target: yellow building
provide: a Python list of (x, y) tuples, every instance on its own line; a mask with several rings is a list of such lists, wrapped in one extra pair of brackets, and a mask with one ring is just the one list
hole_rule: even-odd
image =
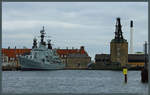
[(129, 54), (128, 57), (128, 64), (133, 68), (144, 67), (145, 62), (146, 58), (145, 60), (145, 55), (143, 54)]

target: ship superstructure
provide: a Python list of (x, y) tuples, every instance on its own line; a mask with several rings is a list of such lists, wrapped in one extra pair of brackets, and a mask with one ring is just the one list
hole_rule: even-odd
[(65, 66), (66, 65), (62, 63), (61, 60), (58, 55), (56, 51), (56, 49), (52, 49), (51, 40), (48, 40), (48, 41), (47, 45), (45, 41), (44, 42), (45, 33), (44, 26), (43, 28), (40, 32), (41, 34), (40, 38), (41, 36), (41, 40), (38, 46), (37, 41), (37, 40), (35, 37), (33, 40), (33, 44), (31, 52), (29, 55), (20, 56), (19, 58), (19, 62), (21, 66), (22, 69), (40, 70), (44, 70), (57, 69), (63, 69)]

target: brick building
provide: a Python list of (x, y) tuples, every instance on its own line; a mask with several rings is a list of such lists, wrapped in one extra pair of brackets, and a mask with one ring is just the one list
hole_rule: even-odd
[(2, 58), (3, 64), (2, 65), (5, 69), (6, 67), (9, 68), (14, 68), (12, 67), (17, 68), (21, 67), (20, 66), (18, 63), (18, 56), (22, 56), (21, 55), (26, 53), (30, 53), (31, 49), (19, 49), (13, 48), (15, 49), (6, 48), (8, 49), (4, 48), (2, 50)]
[[(143, 54), (128, 54), (128, 64), (129, 68), (134, 69), (139, 69), (143, 67), (144, 67), (145, 62), (146, 58), (145, 60), (145, 55)], [(105, 67), (109, 67), (111, 65), (110, 58), (110, 54), (96, 54), (95, 57), (95, 67), (93, 68), (100, 69), (104, 69)], [(147, 60), (148, 62), (148, 59)]]
[(57, 52), (60, 57), (61, 58), (63, 63), (66, 64), (66, 68), (79, 69), (83, 68), (87, 68), (87, 65), (91, 62), (91, 58), (85, 50), (83, 45), (82, 47), (81, 45), (80, 49), (57, 49)]
[(127, 66), (128, 62), (128, 43), (126, 39), (124, 39), (121, 27), (122, 27), (121, 24), (120, 18), (117, 18), (116, 27), (115, 35), (114, 39), (111, 40), (110, 47), (110, 52), (111, 64), (114, 64), (112, 63), (116, 64), (116, 63), (121, 65), (121, 67), (126, 66)]

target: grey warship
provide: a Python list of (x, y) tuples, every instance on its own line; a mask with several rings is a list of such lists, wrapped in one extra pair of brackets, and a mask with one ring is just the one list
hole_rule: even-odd
[(47, 45), (45, 41), (44, 40), (45, 34), (44, 25), (43, 28), (40, 32), (41, 34), (40, 39), (41, 37), (41, 40), (38, 46), (37, 45), (37, 40), (35, 37), (33, 40), (33, 44), (31, 52), (29, 55), (20, 56), (19, 58), (19, 62), (21, 66), (21, 70), (49, 70), (64, 69), (65, 65), (65, 64), (62, 63), (61, 60), (58, 55), (56, 51), (56, 49), (52, 49), (51, 40), (48, 40), (48, 41)]

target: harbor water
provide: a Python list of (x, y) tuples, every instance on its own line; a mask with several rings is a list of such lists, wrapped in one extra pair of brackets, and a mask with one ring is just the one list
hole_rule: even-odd
[(3, 82), (2, 80), (3, 93), (51, 93), (76, 93), (74, 94), (83, 93), (87, 93), (91, 94), (100, 93), (141, 93), (142, 95), (146, 95), (148, 91), (148, 84), (145, 84), (141, 83), (141, 72), (139, 71), (128, 71), (128, 82), (124, 84), (124, 76), (122, 72), (123, 71), (115, 71), (95, 70), (53, 70), (51, 71), (3, 71)]

